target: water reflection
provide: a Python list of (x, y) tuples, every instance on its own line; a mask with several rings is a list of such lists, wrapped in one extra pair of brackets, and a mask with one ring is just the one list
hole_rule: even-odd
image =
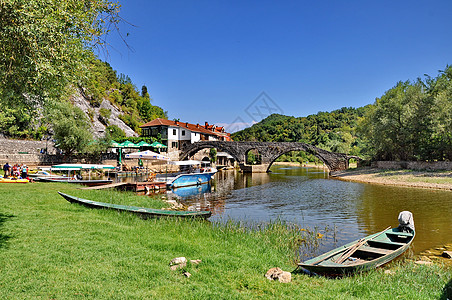
[(185, 204), (212, 211), (211, 220), (222, 222), (230, 218), (234, 220), (260, 222), (274, 221), (278, 218), (295, 223), (303, 227), (316, 228), (326, 234), (319, 251), (325, 251), (372, 233), (382, 230), (388, 226), (398, 226), (397, 218), (399, 211), (408, 210), (413, 211), (417, 234), (414, 244), (416, 253), (451, 241), (450, 231), (452, 227), (452, 192), (382, 186), (341, 181), (329, 178), (327, 173), (322, 170), (296, 167), (273, 166), (272, 173), (244, 174), (232, 170), (218, 172), (212, 184), (188, 189), (179, 189), (168, 193), (168, 198), (176, 200)]

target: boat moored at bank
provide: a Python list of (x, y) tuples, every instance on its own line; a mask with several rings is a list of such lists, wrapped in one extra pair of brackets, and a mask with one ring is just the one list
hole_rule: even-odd
[(399, 226), (396, 228), (388, 228), (382, 231), (347, 244), (299, 264), (298, 266), (312, 273), (316, 274), (337, 276), (349, 274), (359, 271), (364, 271), (378, 267), (391, 261), (405, 252), (411, 244), (415, 236), (414, 222), (412, 220), (412, 216), (411, 212), (405, 211), (399, 214)]
[(192, 186), (198, 186), (203, 184), (207, 184), (212, 178), (212, 177), (217, 171), (217, 169), (208, 165), (204, 162), (192, 160), (188, 160), (186, 161), (171, 161), (170, 164), (179, 165), (181, 169), (181, 173), (177, 173), (170, 177), (167, 177), (167, 186), (170, 188), (174, 188)]
[(212, 215), (210, 211), (176, 211), (168, 210), (154, 209), (142, 207), (131, 206), (109, 203), (99, 202), (80, 198), (60, 192), (58, 192), (61, 196), (71, 203), (76, 203), (88, 207), (92, 208), (105, 209), (113, 209), (118, 211), (122, 211), (132, 213), (137, 215), (144, 219), (152, 218), (165, 217), (170, 217), (191, 218), (195, 217), (202, 218), (208, 218)]

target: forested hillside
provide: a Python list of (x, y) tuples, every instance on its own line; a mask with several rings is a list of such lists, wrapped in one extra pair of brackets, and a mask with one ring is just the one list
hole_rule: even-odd
[(343, 108), (330, 112), (320, 112), (315, 115), (310, 115), (306, 117), (293, 117), (276, 114), (271, 115), (257, 124), (233, 134), (233, 139), (239, 141), (265, 141), (288, 142), (301, 142), (311, 144), (320, 148), (335, 152), (347, 153), (357, 155), (362, 155), (364, 145), (362, 137), (358, 130), (358, 125), (363, 119), (370, 106), (359, 108)]
[(120, 108), (124, 112), (120, 117), (126, 124), (132, 128), (135, 132), (140, 133), (139, 126), (156, 118), (166, 118), (166, 113), (162, 108), (151, 104), (151, 99), (146, 86), (142, 86), (140, 93), (128, 75), (121, 74), (117, 75), (116, 71), (106, 62), (103, 62), (98, 59), (93, 58), (89, 66), (89, 76), (82, 88), (93, 107), (99, 106), (103, 99), (108, 99), (111, 103)]
[[(307, 143), (331, 151), (357, 155), (364, 158), (379, 160), (407, 160), (436, 161), (452, 160), (452, 66), (448, 66), (435, 77), (426, 76), (425, 80), (419, 78), (413, 82), (407, 81), (399, 82), (371, 105), (359, 108), (343, 108), (330, 112), (323, 112), (305, 117), (292, 117), (280, 115), (272, 115), (248, 128), (233, 134), (233, 139), (237, 141), (290, 141)], [(303, 161), (306, 155), (293, 153), (282, 158), (287, 160)]]
[[(152, 105), (149, 93), (144, 85), (139, 92), (128, 76), (116, 73), (108, 64), (97, 59), (95, 55), (96, 50), (107, 51), (106, 35), (120, 23), (122, 19), (119, 15), (120, 4), (106, 0), (92, 0), (88, 2), (76, 0), (57, 1), (31, 0), (24, 1), (6, 0), (0, 3), (0, 135), (13, 138), (35, 139), (52, 138), (65, 153), (99, 151), (111, 137), (123, 136), (124, 132), (118, 126), (110, 124), (111, 110), (99, 106), (106, 100), (113, 105), (114, 109), (121, 112), (118, 117), (139, 134), (139, 125), (154, 118), (167, 116), (162, 108)], [(107, 128), (103, 143), (93, 145), (93, 123), (99, 121)], [(78, 107), (73, 105), (74, 99), (89, 100), (91, 107), (83, 111)]]

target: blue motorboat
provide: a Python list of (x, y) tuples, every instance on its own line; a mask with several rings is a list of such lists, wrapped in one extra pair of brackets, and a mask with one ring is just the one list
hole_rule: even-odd
[[(169, 162), (172, 164), (179, 165), (182, 172), (177, 174), (174, 176), (167, 179), (167, 186), (170, 188), (175, 188), (189, 186), (197, 186), (208, 183), (211, 179), (213, 175), (217, 172), (217, 169), (209, 166), (203, 166), (202, 163), (203, 162), (190, 160), (188, 161), (183, 161)], [(200, 166), (199, 168), (196, 166)]]
[(204, 184), (199, 186), (191, 186), (178, 188), (174, 188), (168, 191), (168, 193), (171, 193), (179, 197), (183, 198), (192, 197), (200, 195), (211, 192), (211, 186), (208, 182), (208, 184)]

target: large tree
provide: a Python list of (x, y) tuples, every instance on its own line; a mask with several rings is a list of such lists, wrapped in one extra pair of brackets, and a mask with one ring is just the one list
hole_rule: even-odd
[(373, 158), (379, 160), (452, 160), (452, 68), (448, 66), (435, 78), (428, 77), (425, 81), (419, 79), (412, 83), (408, 81), (399, 83), (385, 93), (382, 97), (377, 100), (364, 121), (369, 146)]
[(79, 152), (85, 152), (89, 144), (93, 137), (89, 130), (89, 124), (85, 114), (81, 109), (72, 105), (68, 102), (62, 102), (60, 103), (55, 103), (51, 109), (49, 109), (49, 116), (53, 125), (55, 143), (58, 148), (64, 151), (64, 153), (68, 155)]
[(104, 37), (111, 25), (117, 24), (118, 20), (119, 5), (107, 0), (0, 0), (0, 98), (4, 103), (21, 101), (30, 106), (35, 102), (58, 98), (68, 83), (76, 83), (84, 73), (93, 47), (104, 45)]

